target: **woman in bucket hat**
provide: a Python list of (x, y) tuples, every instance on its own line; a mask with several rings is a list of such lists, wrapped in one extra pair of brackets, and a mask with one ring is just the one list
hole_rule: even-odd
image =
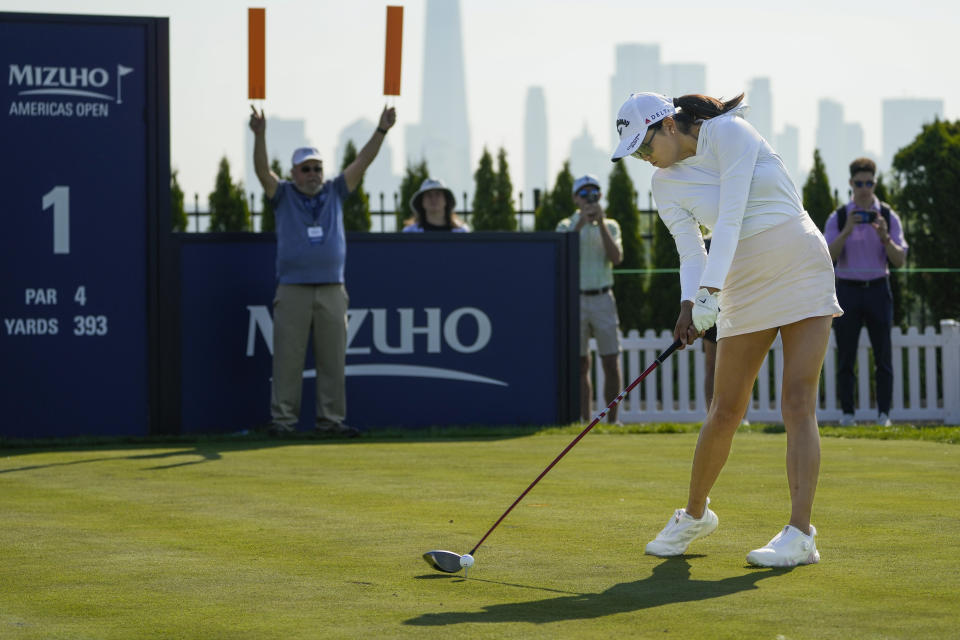
[(448, 231), (459, 232), (471, 231), (469, 226), (459, 218), (455, 212), (455, 198), (453, 193), (440, 179), (428, 178), (422, 182), (418, 191), (412, 196), (409, 205), (414, 214), (412, 218), (407, 220), (402, 232)]
[[(819, 562), (810, 518), (820, 465), (820, 444), (816, 413), (819, 377), (828, 342), (832, 317), (842, 313), (836, 297), (832, 264), (825, 240), (806, 212), (781, 159), (744, 118), (743, 94), (727, 102), (701, 95), (687, 95), (672, 99), (655, 93), (633, 93), (620, 108), (616, 125), (621, 137), (612, 161), (631, 155), (658, 167), (651, 182), (660, 217), (672, 233), (680, 256), (681, 306), (673, 335), (688, 345), (715, 323), (718, 334), (714, 396), (695, 449), (686, 508), (677, 509), (665, 527), (646, 547), (646, 553), (663, 557), (683, 554), (690, 543), (715, 531), (719, 518), (709, 507), (708, 495), (729, 456), (732, 440), (752, 396), (753, 383), (778, 333), (783, 343), (782, 415), (787, 435), (787, 474), (792, 506), (788, 524), (765, 546), (748, 553), (748, 563), (763, 566), (791, 566)], [(711, 252), (707, 254), (701, 234), (701, 225), (712, 231)]]

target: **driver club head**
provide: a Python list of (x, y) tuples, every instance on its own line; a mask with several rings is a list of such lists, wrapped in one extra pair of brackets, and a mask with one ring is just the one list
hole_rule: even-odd
[(424, 560), (433, 568), (439, 571), (450, 573), (458, 573), (462, 568), (460, 562), (461, 555), (450, 551), (442, 550), (434, 550), (423, 554)]

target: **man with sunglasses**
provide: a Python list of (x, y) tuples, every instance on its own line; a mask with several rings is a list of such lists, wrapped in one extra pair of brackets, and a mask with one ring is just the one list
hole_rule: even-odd
[[(580, 395), (581, 416), (584, 421), (591, 420), (591, 401), (590, 362), (588, 346), (590, 336), (597, 340), (598, 352), (604, 373), (604, 397), (608, 404), (615, 399), (622, 386), (619, 357), (618, 315), (613, 290), (613, 267), (621, 263), (623, 258), (621, 231), (617, 221), (606, 217), (599, 201), (601, 194), (600, 183), (594, 175), (587, 174), (574, 181), (573, 188), (573, 200), (578, 209), (573, 215), (560, 221), (556, 231), (579, 233), (580, 271)], [(618, 424), (616, 406), (608, 413), (608, 422)]]
[(377, 127), (354, 161), (332, 180), (324, 181), (323, 164), (318, 150), (312, 147), (297, 148), (293, 153), (290, 180), (282, 180), (269, 168), (265, 137), (266, 121), (263, 111), (252, 110), (249, 125), (254, 134), (254, 163), (256, 174), (275, 211), (277, 243), (276, 271), (278, 284), (273, 304), (273, 360), (270, 434), (278, 436), (294, 434), (299, 421), (305, 353), (312, 328), (316, 375), (316, 432), (321, 435), (356, 436), (358, 431), (344, 424), (346, 409), (345, 377), (346, 317), (349, 298), (344, 284), (346, 248), (343, 220), (343, 201), (357, 188), (366, 170), (378, 153), (387, 133), (397, 120), (394, 108), (384, 108)]
[(831, 214), (825, 225), (824, 234), (832, 258), (835, 262), (837, 299), (844, 313), (833, 321), (839, 359), (837, 377), (838, 394), (842, 409), (841, 426), (851, 426), (855, 423), (854, 404), (855, 366), (861, 326), (866, 326), (874, 355), (878, 424), (890, 427), (889, 413), (892, 399), (893, 379), (891, 334), (893, 319), (893, 301), (889, 281), (888, 263), (898, 268), (904, 265), (907, 248), (899, 216), (874, 195), (876, 164), (868, 158), (857, 158), (850, 165), (852, 200)]

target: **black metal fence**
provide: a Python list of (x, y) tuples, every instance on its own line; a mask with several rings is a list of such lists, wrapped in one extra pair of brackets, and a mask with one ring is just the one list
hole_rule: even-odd
[[(371, 232), (398, 232), (396, 211), (401, 210), (397, 191), (392, 194), (392, 209), (386, 209), (386, 193), (380, 192), (377, 198), (378, 208), (373, 207), (373, 196), (371, 196)], [(534, 189), (530, 200), (533, 206), (529, 209), (524, 209), (524, 195), (522, 191), (517, 194), (517, 213), (518, 231), (533, 231), (535, 227), (535, 210), (539, 206), (542, 195), (541, 189)], [(193, 210), (187, 212), (187, 232), (202, 233), (209, 231), (210, 215), (209, 211), (200, 211), (199, 194), (194, 194)], [(652, 204), (652, 197), (648, 192), (646, 207), (641, 206), (639, 193), (637, 196), (637, 206), (640, 216), (641, 237), (648, 242), (652, 239), (652, 232), (657, 213)], [(251, 216), (251, 231), (260, 232), (262, 211), (257, 211), (258, 200), (255, 193), (249, 193), (249, 208)], [(457, 211), (459, 217), (469, 224), (472, 214), (465, 205), (470, 202), (467, 192), (463, 192), (462, 199), (463, 207)]]

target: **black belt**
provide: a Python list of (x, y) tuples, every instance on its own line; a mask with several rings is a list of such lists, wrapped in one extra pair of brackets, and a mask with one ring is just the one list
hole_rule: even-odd
[(837, 279), (837, 282), (844, 285), (859, 288), (869, 288), (877, 286), (885, 286), (887, 282), (887, 276), (865, 281), (863, 280)]
[(606, 286), (599, 289), (583, 290), (580, 291), (581, 295), (592, 296), (603, 294), (611, 290), (613, 288), (609, 286)]

